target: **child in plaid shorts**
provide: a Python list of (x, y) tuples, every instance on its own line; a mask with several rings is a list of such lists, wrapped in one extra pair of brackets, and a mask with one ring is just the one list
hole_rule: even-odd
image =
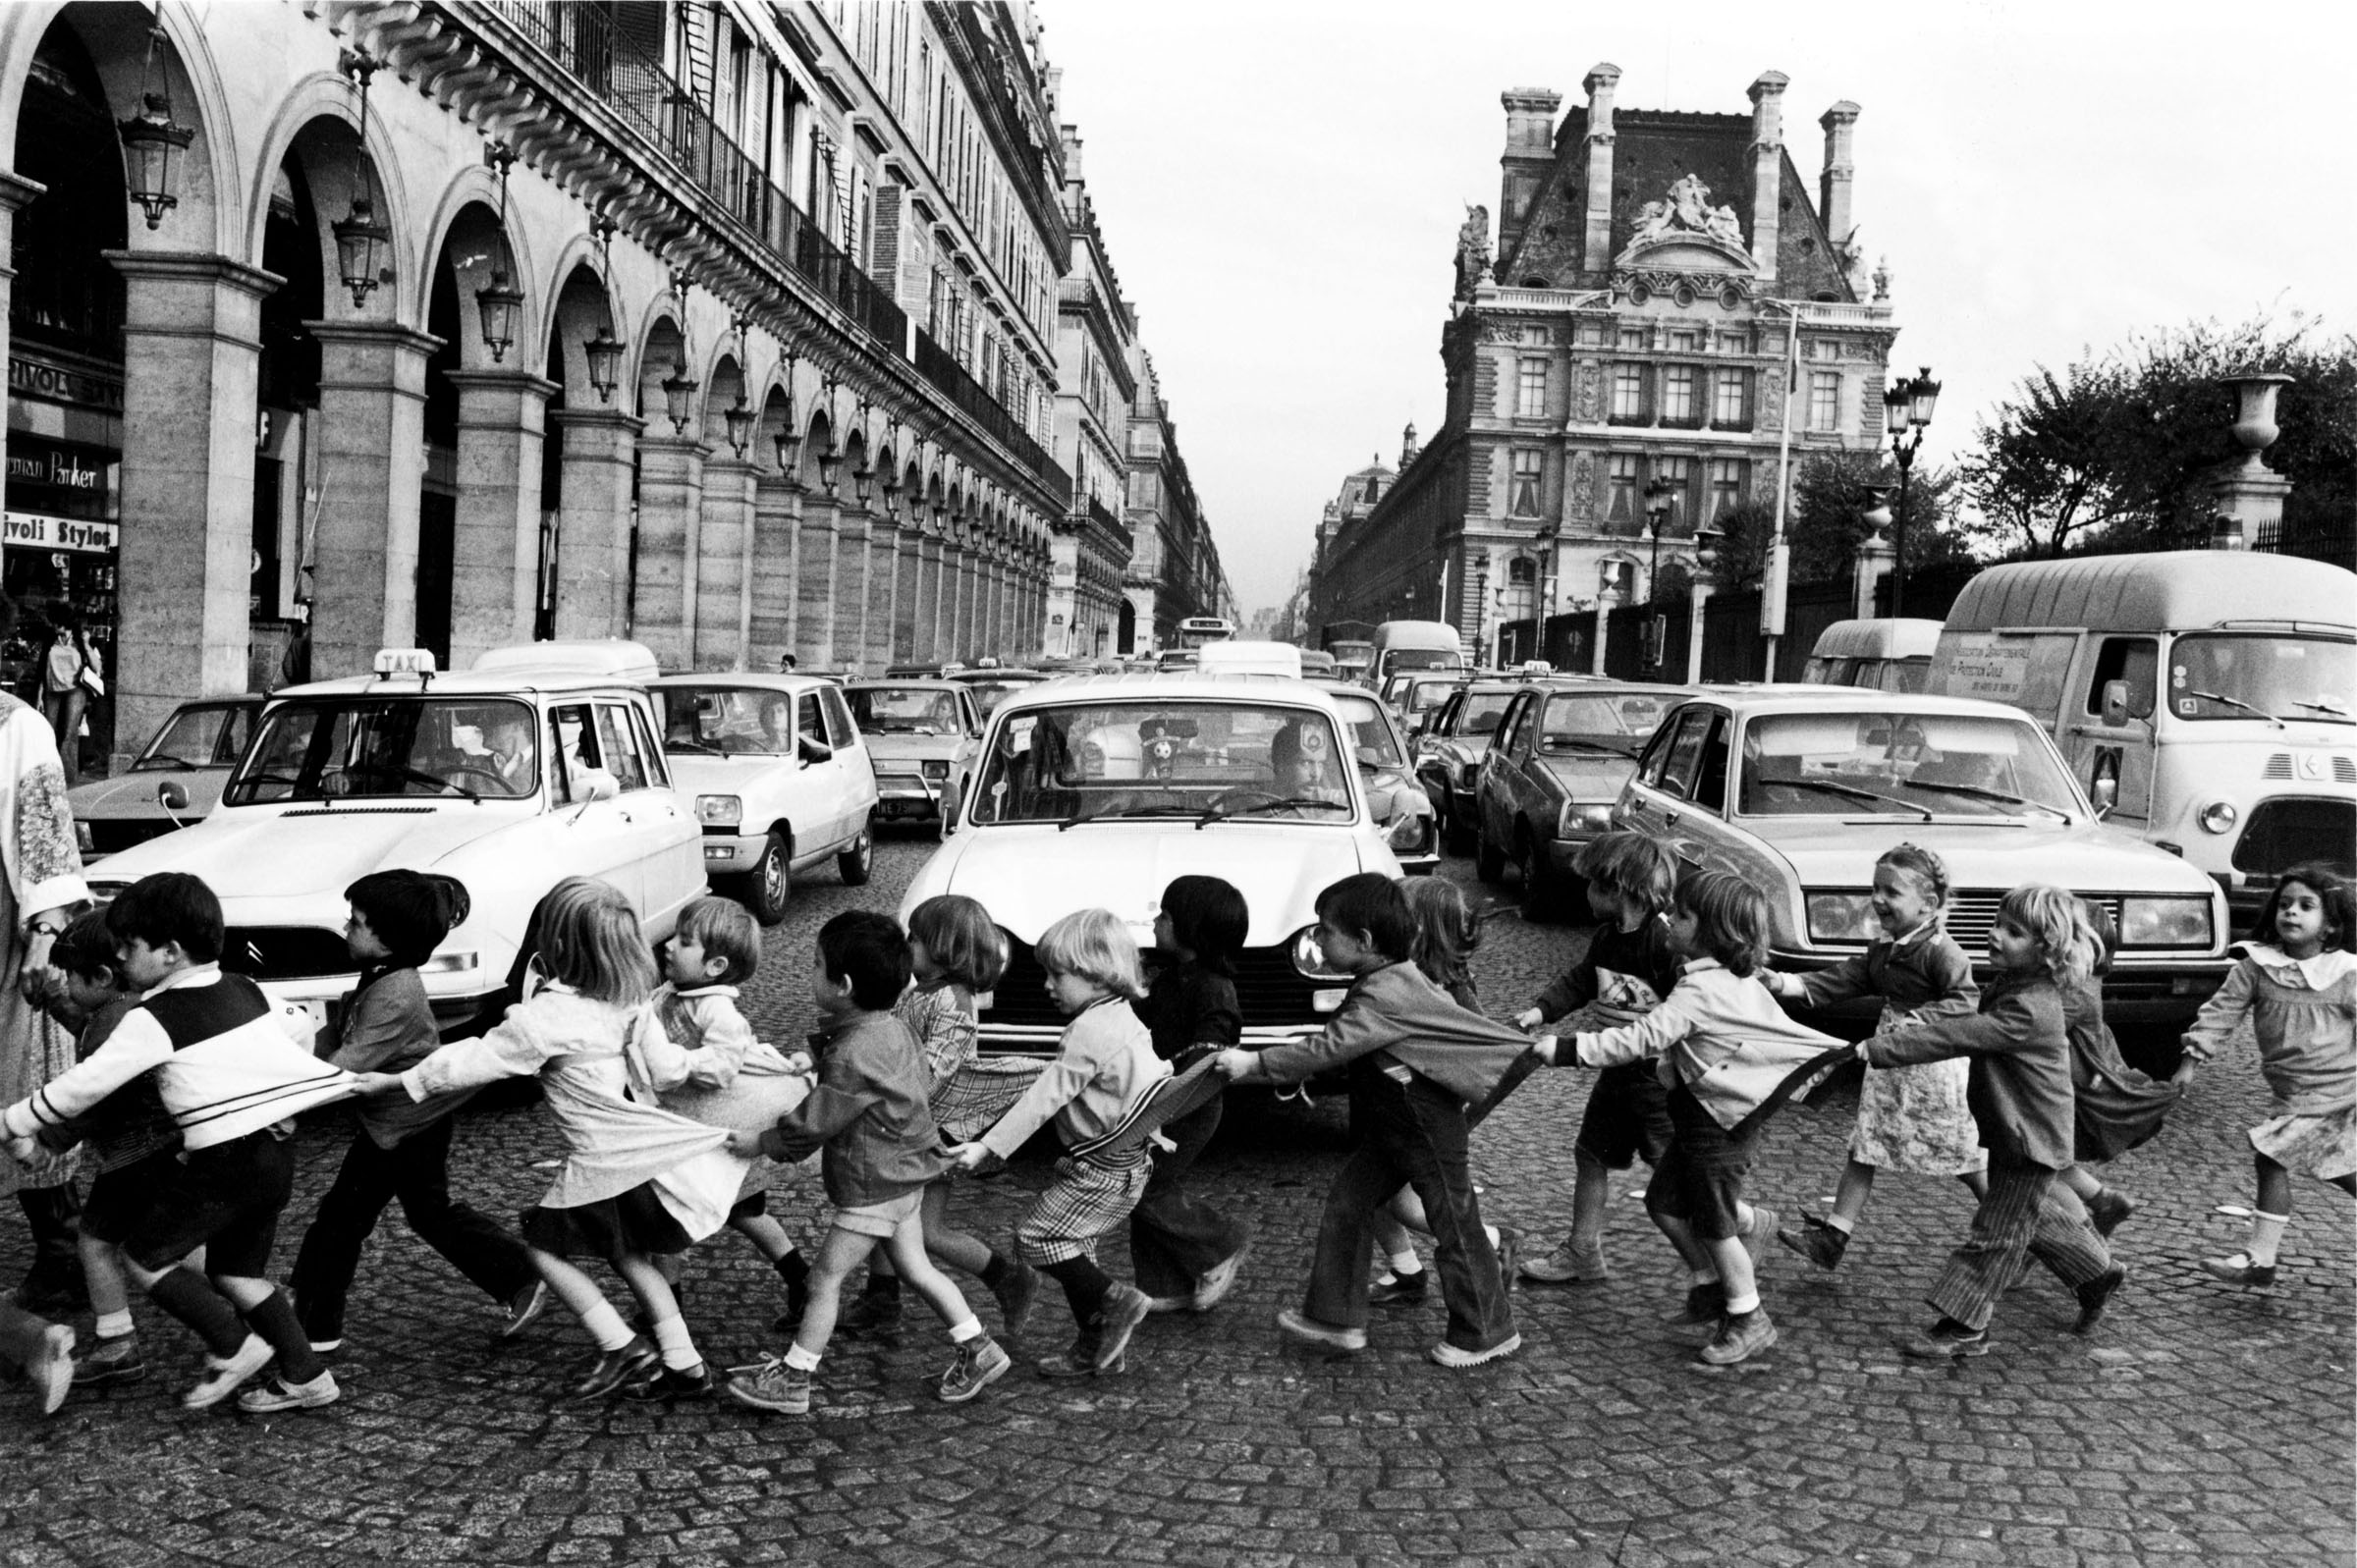
[[(1146, 996), (1137, 945), (1112, 912), (1090, 908), (1068, 916), (1047, 928), (1035, 948), (1051, 1000), (1073, 1018), (1061, 1039), (1059, 1052), (1018, 1103), (984, 1135), (952, 1151), (959, 1169), (973, 1171), (991, 1158), (1006, 1160), (1051, 1117), (1068, 1145), (1084, 1143), (1110, 1131), (1173, 1068), (1154, 1052), (1152, 1036), (1130, 1005)], [(1123, 1372), (1128, 1340), (1151, 1307), (1142, 1291), (1109, 1277), (1094, 1260), (1098, 1243), (1134, 1209), (1151, 1176), (1150, 1153), (1143, 1145), (1057, 1161), (1054, 1181), (1015, 1224), (1018, 1256), (1063, 1285), (1079, 1330), (1069, 1351), (1039, 1363), (1041, 1375), (1058, 1379)]]

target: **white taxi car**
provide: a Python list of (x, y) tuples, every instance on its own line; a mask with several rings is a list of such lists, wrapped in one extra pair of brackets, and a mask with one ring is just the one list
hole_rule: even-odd
[(1644, 749), (1614, 810), (1614, 822), (1667, 839), (1686, 863), (1735, 873), (1770, 896), (1773, 964), (1793, 971), (1824, 967), (1864, 949), (1877, 931), (1868, 896), (1877, 856), (1909, 840), (1939, 853), (1952, 878), (1946, 926), (1986, 978), (1988, 935), (2004, 892), (2023, 883), (2056, 884), (2105, 908), (2118, 935), (2118, 948), (2104, 988), (2110, 1022), (2175, 1025), (2189, 1019), (2226, 974), (2227, 909), (2218, 884), (2179, 859), (2100, 823), (2044, 730), (2017, 708), (1979, 701), (1830, 686), (1753, 685), (1707, 688), (1670, 711)]
[(154, 871), (194, 873), (220, 895), (227, 921), (223, 967), (249, 976), (278, 1000), (301, 1004), (320, 1028), (319, 1049), (333, 1050), (329, 1004), (356, 983), (343, 933), (350, 909), (343, 891), (366, 872), (404, 868), (452, 876), (467, 890), (469, 910), (421, 970), (428, 997), (445, 1031), (483, 1027), (499, 1018), (527, 960), (528, 922), (539, 899), (567, 874), (596, 875), (628, 893), (652, 940), (668, 936), (683, 905), (706, 890), (697, 822), (673, 787), (643, 682), (656, 670), (649, 652), (634, 642), (545, 643), (490, 652), (468, 674), (438, 674), (427, 650), (381, 651), (372, 675), (286, 687), (272, 697), (212, 813), (184, 831), (132, 846), (94, 866), (87, 880), (101, 900)]
[(1331, 693), (1287, 677), (1175, 673), (1075, 677), (1011, 694), (992, 717), (972, 792), (951, 802), (943, 842), (909, 886), (901, 915), (934, 894), (961, 893), (981, 901), (1009, 937), (1011, 963), (980, 1022), (985, 1051), (1051, 1054), (1066, 1021), (1049, 1000), (1032, 946), (1052, 922), (1082, 907), (1110, 908), (1148, 948), (1162, 892), (1174, 878), (1188, 873), (1220, 876), (1243, 892), (1251, 918), (1235, 980), (1249, 1048), (1313, 1034), (1341, 1002), (1348, 978), (1326, 969), (1311, 935), (1316, 894), (1339, 879), (1369, 870), (1397, 878), (1402, 871), (1370, 810), (1345, 719)]
[(766, 926), (784, 919), (793, 877), (833, 858), (844, 885), (860, 886), (868, 880), (872, 864), (871, 819), (878, 804), (878, 787), (872, 762), (840, 685), (821, 676), (740, 673), (667, 675), (649, 683), (662, 723), (664, 752), (683, 793), (692, 795), (705, 867), (719, 890), (741, 902)]

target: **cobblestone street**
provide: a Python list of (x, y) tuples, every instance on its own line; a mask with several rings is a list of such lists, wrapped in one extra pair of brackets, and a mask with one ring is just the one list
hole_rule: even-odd
[[(2252, 1180), (2245, 1133), (2267, 1104), (2248, 1047), (2205, 1075), (2163, 1135), (2109, 1172), (2140, 1206), (2117, 1239), (2131, 1278), (2097, 1336), (2072, 1339), (2069, 1297), (2038, 1272), (2001, 1307), (1990, 1356), (1947, 1368), (1904, 1363), (1893, 1340), (1929, 1317), (1918, 1297), (1971, 1211), (1952, 1181), (1886, 1179), (1837, 1276), (1772, 1248), (1763, 1289), (1783, 1337), (1765, 1357), (1724, 1372), (1694, 1362), (1698, 1332), (1664, 1325), (1683, 1284), (1636, 1199), (1642, 1170), (1615, 1182), (1609, 1283), (1516, 1293), (1524, 1352), (1469, 1374), (1428, 1364), (1440, 1305), (1380, 1315), (1366, 1353), (1322, 1359), (1281, 1345), (1271, 1317), (1297, 1302), (1323, 1191), (1343, 1146), (1341, 1108), (1239, 1106), (1203, 1170), (1211, 1194), (1254, 1221), (1258, 1240), (1238, 1290), (1213, 1314), (1149, 1320), (1121, 1378), (1077, 1384), (1042, 1382), (1026, 1364), (1069, 1326), (1051, 1290), (1010, 1376), (967, 1406), (939, 1406), (923, 1380), (948, 1359), (938, 1328), (915, 1302), (897, 1345), (838, 1344), (821, 1369), (812, 1417), (766, 1417), (723, 1401), (664, 1408), (566, 1405), (560, 1389), (587, 1343), (560, 1310), (516, 1342), (493, 1345), (494, 1310), (389, 1214), (363, 1263), (334, 1408), (273, 1419), (180, 1410), (193, 1343), (142, 1302), (137, 1309), (156, 1371), (141, 1384), (77, 1397), (43, 1423), (17, 1389), (0, 1392), (0, 1564), (470, 1562), (1323, 1564), (1421, 1559), (1546, 1564), (2002, 1562), (2059, 1568), (2177, 1561), (2250, 1566), (2352, 1561), (2353, 1255), (2350, 1207), (2326, 1185), (2302, 1183), (2277, 1288), (2253, 1294), (2211, 1283), (2195, 1261), (2238, 1246)], [(1552, 1246), (1564, 1226), (1583, 1073), (1535, 1076), (1475, 1140), (1485, 1212)], [(799, 885), (747, 1005), (766, 1038), (789, 1041), (808, 1028), (805, 969), (815, 927), (841, 908), (892, 908), (929, 845), (884, 842), (868, 889), (841, 889), (830, 869)], [(685, 1308), (705, 1354), (730, 1365), (775, 1350), (776, 1278), (725, 1234), (690, 1256)], [(557, 1146), (541, 1110), (529, 1105), (470, 1112), (460, 1131), (453, 1188), (506, 1216), (537, 1196)], [(1848, 1100), (1787, 1109), (1768, 1137), (1753, 1192), (1785, 1215), (1824, 1203), (1844, 1157)], [(1477, 971), (1491, 1012), (1520, 1008), (1584, 937), (1507, 913), (1491, 920)], [(346, 1137), (330, 1115), (304, 1126), (298, 1196), (278, 1239), (282, 1273)], [(1035, 1160), (958, 1195), (972, 1230), (1001, 1233), (1047, 1172)], [(814, 1162), (779, 1181), (772, 1210), (803, 1238), (820, 1210)], [(24, 1235), (0, 1229), (0, 1271), (23, 1271)]]

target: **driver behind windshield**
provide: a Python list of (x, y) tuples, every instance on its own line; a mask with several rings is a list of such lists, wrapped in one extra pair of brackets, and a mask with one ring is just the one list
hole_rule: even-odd
[(1300, 720), (1286, 724), (1271, 739), (1270, 760), (1274, 778), (1272, 791), (1282, 797), (1319, 800), (1335, 804), (1347, 804), (1348, 797), (1338, 772), (1331, 741), (1324, 727), (1306, 728)]

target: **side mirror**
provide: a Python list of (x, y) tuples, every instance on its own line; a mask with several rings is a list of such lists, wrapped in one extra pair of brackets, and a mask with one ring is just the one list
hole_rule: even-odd
[(946, 837), (956, 831), (956, 822), (962, 804), (959, 786), (956, 780), (946, 781), (939, 792), (939, 807), (942, 833)]
[(188, 810), (190, 804), (187, 790), (182, 784), (170, 781), (159, 783), (156, 791), (157, 805), (168, 812), (177, 814)]
[(2128, 683), (2123, 679), (2112, 679), (2104, 684), (2101, 695), (2101, 708), (2103, 723), (2110, 729), (2125, 726), (2130, 720)]
[(829, 761), (833, 755), (833, 749), (823, 741), (807, 735), (802, 735), (797, 738), (797, 758), (803, 766)]
[(2099, 819), (2106, 817), (2115, 808), (2118, 794), (2118, 781), (2115, 776), (2107, 775), (2098, 778), (2092, 783), (2089, 793), (2091, 802)]

